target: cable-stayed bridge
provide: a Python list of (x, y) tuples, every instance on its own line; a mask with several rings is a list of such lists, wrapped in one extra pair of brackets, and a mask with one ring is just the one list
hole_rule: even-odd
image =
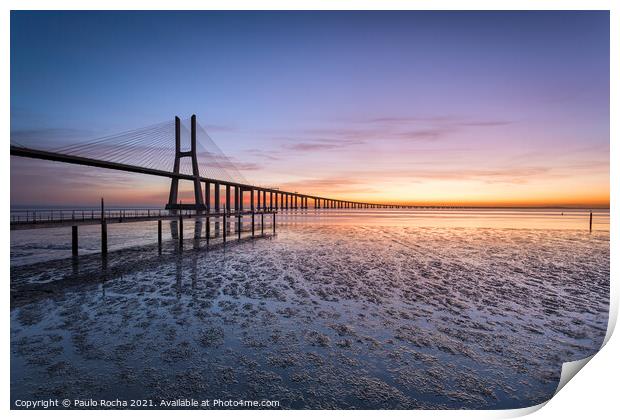
[[(164, 210), (140, 209), (105, 209), (102, 197), (100, 210), (38, 210), (26, 211), (11, 217), (11, 230), (72, 226), (72, 253), (78, 255), (78, 226), (83, 225), (101, 224), (101, 254), (107, 254), (107, 223), (122, 223), (154, 220), (158, 221), (158, 241), (161, 248), (162, 241), (162, 221), (170, 219), (172, 237), (179, 240), (179, 245), (183, 245), (183, 218), (194, 218), (196, 222), (195, 238), (202, 238), (200, 223), (204, 220), (206, 228), (205, 236), (207, 243), (212, 236), (210, 231), (213, 220), (215, 237), (221, 237), (225, 243), (227, 235), (236, 234), (240, 240), (244, 217), (251, 217), (251, 232), (254, 237), (256, 215), (260, 218), (260, 232), (264, 235), (265, 215), (271, 215), (271, 230), (275, 233), (277, 211), (317, 209), (388, 208), (401, 206), (350, 201), (312, 195), (253, 185), (246, 180), (230, 159), (224, 155), (193, 115), (189, 120), (183, 122), (177, 117), (171, 122), (163, 123), (46, 150), (29, 146), (12, 139), (10, 155), (170, 178), (169, 196)], [(193, 182), (194, 203), (179, 203), (178, 190), (180, 179)], [(230, 218), (237, 219), (231, 231)], [(244, 208), (248, 194), (249, 208)]]
[[(47, 150), (29, 147), (11, 140), (11, 155), (137, 173), (166, 177), (171, 179), (170, 193), (166, 208), (170, 210), (188, 209), (200, 212), (204, 211), (242, 209), (244, 204), (244, 194), (249, 194), (251, 209), (289, 210), (294, 209), (370, 208), (395, 207), (384, 204), (350, 201), (252, 185), (240, 172), (229, 158), (225, 156), (208, 134), (193, 115), (190, 120), (182, 122), (177, 116), (173, 122), (163, 123)], [(194, 181), (194, 204), (178, 203), (178, 180)], [(233, 189), (234, 197), (230, 196)]]

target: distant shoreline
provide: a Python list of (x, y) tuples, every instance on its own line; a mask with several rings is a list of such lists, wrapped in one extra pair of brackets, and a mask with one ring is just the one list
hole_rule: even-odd
[[(610, 207), (589, 207), (549, 206), (479, 206), (423, 205), (401, 205), (403, 208), (385, 209), (319, 209), (322, 210), (385, 210), (428, 209), (439, 209), (484, 210), (567, 210), (610, 211)], [(11, 211), (16, 210), (25, 210), (38, 209), (47, 210), (76, 209), (83, 210), (99, 209), (99, 206), (84, 206), (76, 205), (72, 206), (36, 205), (16, 205), (10, 207)], [(141, 206), (133, 206), (114, 205), (105, 207), (108, 209), (157, 209), (163, 210), (165, 206), (151, 206), (147, 205)], [(304, 210), (314, 210), (312, 207)]]

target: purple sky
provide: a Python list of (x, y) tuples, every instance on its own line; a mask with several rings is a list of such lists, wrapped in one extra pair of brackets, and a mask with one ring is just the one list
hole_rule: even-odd
[[(609, 16), (607, 12), (410, 12), (11, 12), (11, 140), (49, 148), (195, 113), (221, 148), (253, 183), (348, 199), (434, 204), (545, 205), (607, 206), (609, 201)], [(11, 205), (94, 205), (101, 194), (116, 204), (163, 204), (167, 196), (168, 180), (13, 158), (11, 162)]]

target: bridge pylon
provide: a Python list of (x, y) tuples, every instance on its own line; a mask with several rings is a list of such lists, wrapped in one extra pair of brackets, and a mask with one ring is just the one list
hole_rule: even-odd
[(179, 178), (172, 177), (168, 203), (165, 209), (173, 210), (186, 209), (195, 210), (200, 213), (206, 209), (203, 198), (201, 187), (199, 170), (197, 158), (196, 145), (196, 115), (191, 115), (191, 138), (189, 151), (181, 151), (181, 125), (179, 117), (175, 115), (175, 158), (173, 172), (175, 174), (180, 174), (180, 159), (184, 157), (190, 157), (192, 161), (192, 166), (195, 202), (194, 204), (180, 204), (177, 202), (178, 198), (178, 190)]

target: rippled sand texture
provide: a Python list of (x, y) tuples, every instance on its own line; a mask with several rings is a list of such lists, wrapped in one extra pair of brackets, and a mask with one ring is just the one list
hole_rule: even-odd
[(557, 385), (562, 362), (590, 356), (600, 347), (606, 330), (609, 296), (609, 233), (565, 230), (485, 229), (298, 225), (279, 228), (278, 237), (234, 243), (207, 251), (187, 245), (181, 256), (168, 246), (160, 258), (153, 247), (136, 248), (109, 255), (106, 272), (101, 272), (99, 256), (82, 257), (77, 267), (67, 260), (12, 269), (11, 352), (12, 398), (217, 398), (280, 400), (282, 408), (513, 408), (534, 405), (551, 397)]

